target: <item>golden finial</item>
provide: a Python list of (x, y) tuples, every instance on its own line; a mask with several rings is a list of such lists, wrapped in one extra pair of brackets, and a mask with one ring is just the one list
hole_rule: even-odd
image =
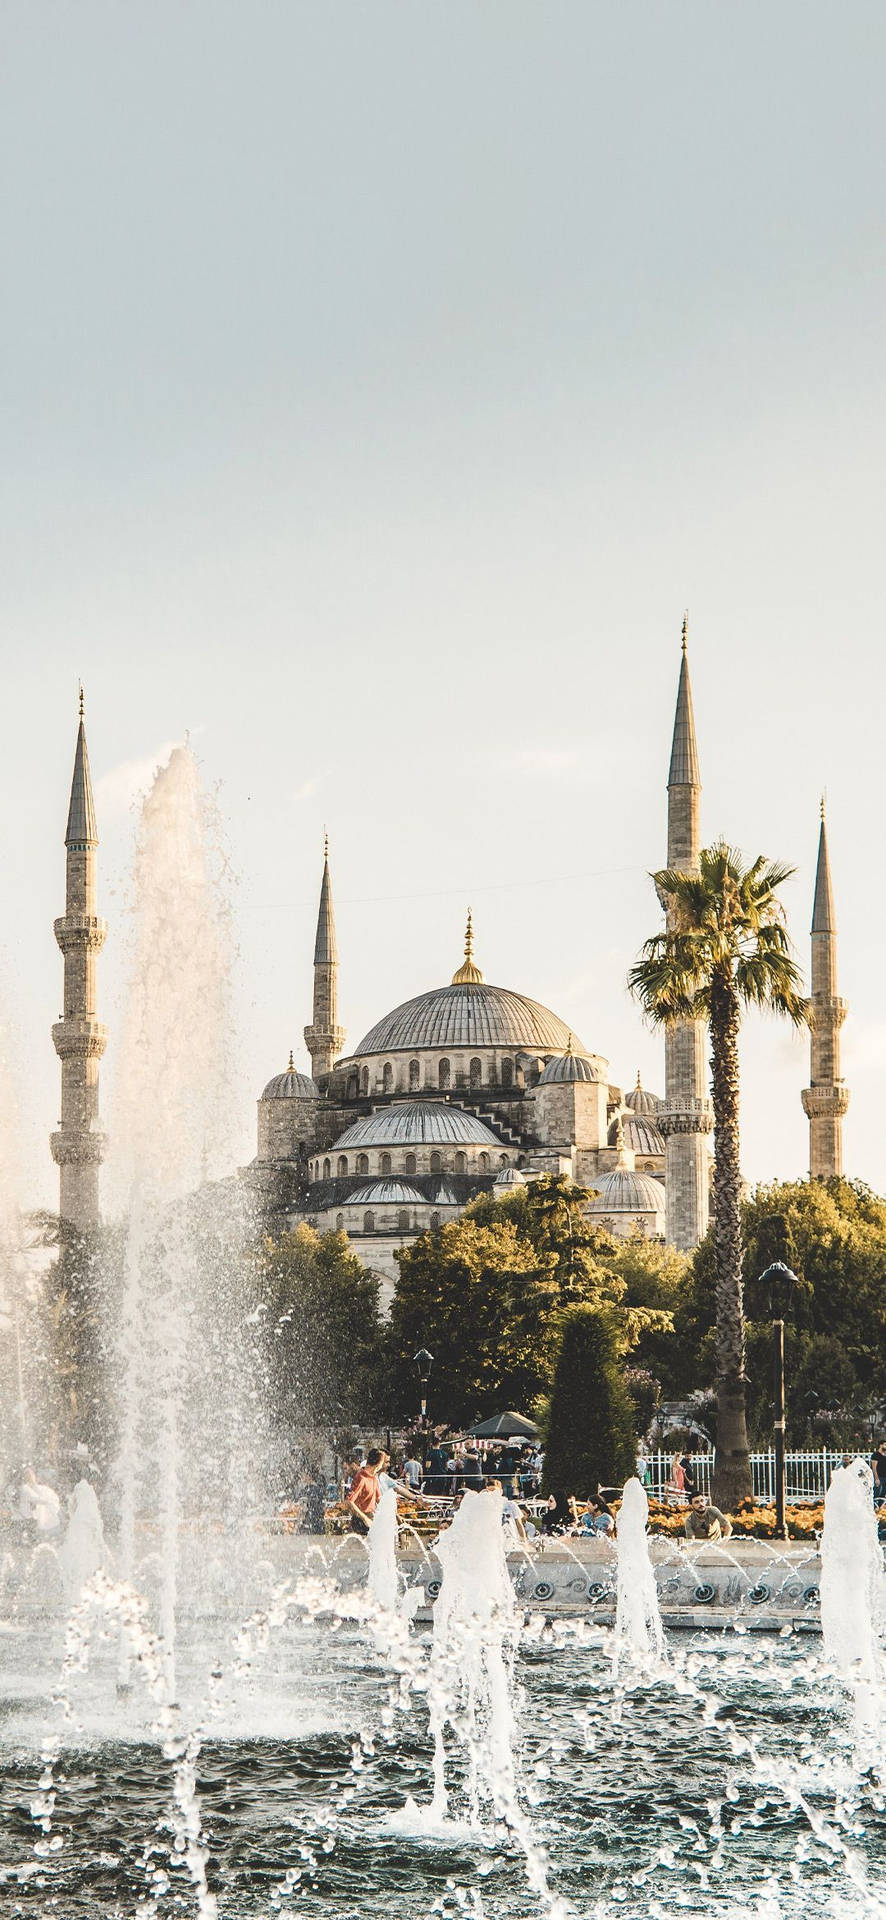
[(85, 700), (83, 684), (81, 680), (78, 684), (79, 712), (79, 717), (81, 721), (84, 719), (84, 714)]
[(636, 1082), (636, 1091), (642, 1091), (641, 1073), (638, 1067)]
[(295, 1071), (294, 1060), (294, 1054), (292, 1049), (290, 1049), (288, 1065), (288, 1072), (292, 1073)]
[(823, 789), (820, 799), (820, 815), (822, 823), (825, 823), (826, 813), (826, 791)]
[(329, 842), (328, 832), (324, 825), (324, 863), (328, 862)]
[(469, 907), (465, 935), (464, 958), (462, 966), (456, 971), (452, 978), (452, 984), (467, 984), (476, 985), (482, 983), (483, 976), (473, 959), (473, 940), (472, 911)]
[(571, 1029), (568, 1034), (567, 1057), (573, 1057), (575, 1052), (574, 1043), (574, 1037)]
[(688, 637), (688, 609), (684, 614), (682, 629), (682, 651), (685, 656), (687, 651)]

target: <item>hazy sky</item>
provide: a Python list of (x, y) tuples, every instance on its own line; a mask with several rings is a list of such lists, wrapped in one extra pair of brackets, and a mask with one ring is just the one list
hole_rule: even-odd
[[(81, 675), (102, 838), (100, 902), (112, 925), (101, 967), (101, 1013), (111, 1024), (102, 1106), (111, 1115), (133, 797), (160, 755), (189, 728), (225, 821), (236, 881), (243, 1159), (254, 1151), (254, 1099), (310, 1019), (311, 957), (324, 821), (331, 834), (344, 1018), (351, 1046), (388, 1007), (451, 976), (469, 901), (485, 976), (552, 1005), (627, 1085), (637, 1070), (662, 1091), (661, 1048), (626, 998), (625, 969), (659, 918), (647, 872), (664, 858), (666, 775), (683, 610), (688, 606), (706, 832), (797, 863), (787, 903), (805, 965), (820, 789), (827, 787), (847, 1022), (847, 1168), (886, 1190), (882, 1113), (886, 1017), (880, 1001), (886, 934), (881, 859), (884, 667), (884, 8), (878, 4), (596, 4), (596, 0), (186, 0), (4, 0), (0, 12), (3, 751), (2, 755), (3, 989), (22, 1071), (31, 1200), (57, 1194), (46, 1138), (57, 1117), (59, 1069), (49, 1040), (63, 974), (50, 923), (63, 908), (63, 837)], [(805, 1170), (807, 1047), (771, 1024), (749, 1023), (744, 1048), (744, 1160), (751, 1178)]]

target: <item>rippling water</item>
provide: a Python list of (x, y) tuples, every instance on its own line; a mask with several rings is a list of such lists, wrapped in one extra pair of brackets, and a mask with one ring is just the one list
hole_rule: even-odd
[[(886, 1824), (882, 1793), (873, 1780), (854, 1781), (848, 1722), (838, 1718), (813, 1638), (673, 1637), (671, 1676), (652, 1685), (614, 1685), (608, 1647), (596, 1638), (537, 1634), (523, 1645), (518, 1665), (523, 1785), (534, 1837), (546, 1849), (554, 1893), (578, 1916), (654, 1920), (664, 1915), (863, 1916), (886, 1914)], [(350, 1627), (328, 1632), (289, 1624), (220, 1701), (197, 1762), (197, 1786), (209, 1853), (208, 1878), (223, 1920), (293, 1914), (423, 1920), (435, 1913), (482, 1915), (485, 1920), (532, 1920), (544, 1910), (528, 1887), (522, 1851), (504, 1832), (425, 1834), (403, 1803), (430, 1799), (430, 1751), (422, 1698), (399, 1710), (384, 1666)], [(0, 1728), (4, 1757), (0, 1890), (10, 1913), (110, 1920), (117, 1915), (196, 1913), (197, 1899), (171, 1829), (170, 1766), (146, 1735), (145, 1707), (115, 1697), (112, 1649), (106, 1648), (71, 1690), (78, 1745), (64, 1745), (54, 1769), (55, 1805), (45, 1834), (32, 1815), (40, 1770), (39, 1746), (60, 1724), (44, 1676), (57, 1670), (58, 1641), (46, 1634), (3, 1638)], [(183, 1664), (187, 1720), (197, 1712), (201, 1666), (195, 1651)], [(756, 1753), (733, 1752), (749, 1737)], [(161, 1868), (169, 1885), (150, 1882)]]

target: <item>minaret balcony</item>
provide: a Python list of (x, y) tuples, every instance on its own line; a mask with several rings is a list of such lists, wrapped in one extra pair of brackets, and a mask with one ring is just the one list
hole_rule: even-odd
[(107, 1147), (107, 1136), (102, 1130), (75, 1132), (60, 1130), (50, 1136), (51, 1151), (55, 1163), (60, 1166), (65, 1165), (98, 1166), (104, 1160)]
[(669, 1102), (656, 1110), (655, 1123), (662, 1136), (682, 1134), (707, 1134), (713, 1132), (714, 1120), (712, 1104), (708, 1098), (688, 1098), (678, 1101)]
[(812, 1024), (814, 1028), (841, 1028), (847, 1016), (849, 1002), (838, 996), (812, 993)]
[(850, 1095), (848, 1088), (842, 1082), (822, 1086), (805, 1088), (802, 1093), (802, 1104), (807, 1117), (811, 1120), (842, 1119), (848, 1110)]
[(105, 1025), (90, 1017), (69, 1016), (55, 1023), (52, 1028), (53, 1043), (58, 1056), (63, 1061), (67, 1059), (101, 1058), (107, 1046), (108, 1030)]
[(107, 934), (107, 922), (102, 917), (90, 914), (69, 913), (54, 921), (54, 932), (57, 943), (63, 954), (78, 948), (85, 948), (98, 952), (104, 945)]

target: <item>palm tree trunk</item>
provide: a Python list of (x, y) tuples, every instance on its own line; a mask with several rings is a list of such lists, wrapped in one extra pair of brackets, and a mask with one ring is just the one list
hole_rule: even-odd
[(717, 1363), (717, 1453), (712, 1492), (715, 1502), (728, 1512), (753, 1495), (747, 1434), (743, 1312), (738, 1037), (741, 1013), (730, 970), (713, 970), (710, 1017), (712, 1086), (715, 1132), (714, 1199), (714, 1241), (716, 1273)]

